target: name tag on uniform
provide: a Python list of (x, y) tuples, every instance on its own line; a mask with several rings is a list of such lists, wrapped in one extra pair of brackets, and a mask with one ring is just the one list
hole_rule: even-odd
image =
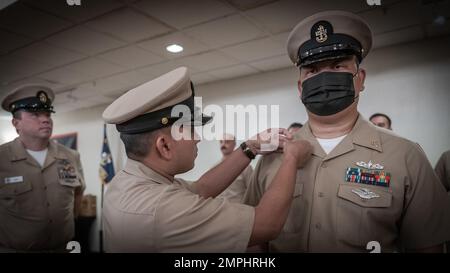
[(7, 177), (4, 179), (4, 183), (7, 184), (11, 184), (23, 182), (23, 176), (16, 176), (12, 177)]

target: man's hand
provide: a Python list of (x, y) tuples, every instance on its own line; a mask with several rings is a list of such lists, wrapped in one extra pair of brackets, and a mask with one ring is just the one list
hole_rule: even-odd
[(283, 149), (285, 158), (286, 157), (291, 157), (295, 159), (297, 163), (297, 167), (300, 168), (304, 166), (305, 164), (309, 159), (312, 153), (312, 147), (310, 143), (308, 141), (304, 140), (294, 140), (292, 141), (285, 141), (284, 145), (284, 149)]
[(292, 134), (287, 131), (289, 130), (282, 128), (269, 128), (246, 141), (247, 146), (251, 149), (254, 154), (268, 154), (275, 151), (279, 152), (283, 151), (284, 143), (287, 141), (292, 140)]

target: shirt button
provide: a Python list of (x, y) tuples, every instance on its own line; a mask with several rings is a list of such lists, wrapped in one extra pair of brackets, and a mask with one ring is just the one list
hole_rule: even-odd
[(321, 229), (321, 225), (322, 224), (318, 223), (315, 225), (316, 229), (320, 230)]
[(51, 204), (47, 202), (47, 207), (51, 206), (49, 205)]
[(321, 167), (323, 168), (327, 168), (327, 163), (325, 162), (323, 162)]
[(47, 190), (47, 186), (44, 186), (44, 190)]
[(48, 222), (51, 223), (53, 222), (51, 218)]
[(319, 197), (324, 197), (324, 193), (320, 192), (318, 194)]

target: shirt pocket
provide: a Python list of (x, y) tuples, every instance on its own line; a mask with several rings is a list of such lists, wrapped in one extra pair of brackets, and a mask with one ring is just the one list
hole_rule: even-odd
[(392, 193), (383, 189), (372, 186), (360, 184), (351, 185), (345, 184), (340, 184), (337, 194), (336, 219), (337, 240), (341, 243), (359, 247), (366, 249), (367, 243), (371, 241), (376, 241), (381, 242), (386, 234), (393, 233), (389, 231), (390, 223), (394, 222), (389, 212), (392, 205)]
[(64, 200), (68, 201), (68, 204), (72, 204), (74, 202), (75, 192), (78, 187), (81, 187), (81, 183), (78, 178), (59, 178), (58, 181), (59, 186), (58, 184), (59, 191), (58, 189), (59, 194), (57, 195), (61, 196), (62, 200)]
[(17, 213), (21, 211), (21, 207), (23, 207), (25, 202), (29, 199), (29, 195), (33, 189), (32, 184), (30, 180), (24, 177), (20, 178), (24, 181), (6, 184), (5, 181), (8, 178), (4, 177), (0, 177), (1, 180), (0, 185), (0, 207), (8, 211)]
[(71, 215), (74, 209), (75, 193), (77, 187), (82, 186), (78, 179), (63, 179), (59, 178), (55, 190), (50, 191), (51, 199), (57, 202), (58, 210), (62, 211), (62, 214)]
[(283, 228), (283, 231), (289, 233), (295, 233), (300, 231), (304, 221), (305, 216), (304, 213), (304, 204), (303, 191), (304, 183), (296, 183), (295, 186), (293, 196), (293, 200), (291, 204), (286, 222)]

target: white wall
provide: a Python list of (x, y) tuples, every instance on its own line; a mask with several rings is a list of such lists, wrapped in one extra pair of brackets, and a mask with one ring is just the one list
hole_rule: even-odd
[[(424, 149), (433, 166), (443, 151), (450, 149), (450, 88), (448, 84), (450, 77), (450, 37), (443, 38), (379, 49), (372, 52), (363, 64), (367, 71), (366, 88), (360, 98), (359, 110), (366, 118), (375, 112), (384, 112), (392, 118), (394, 131), (398, 134), (419, 143)], [(305, 109), (298, 97), (297, 84), (298, 73), (295, 67), (241, 78), (196, 86), (196, 94), (203, 97), (203, 107), (210, 104), (222, 105), (235, 104), (280, 105), (280, 126), (285, 127), (295, 121), (305, 122), (307, 118)], [(56, 113), (54, 117), (55, 134), (78, 132), (78, 145), (87, 183), (86, 193), (96, 194), (100, 200), (100, 185), (98, 173), (103, 132), (101, 114), (106, 106), (100, 106), (95, 108), (60, 114)], [(187, 179), (195, 179), (221, 159), (217, 141), (204, 141), (199, 144), (199, 155), (194, 169), (181, 176)], [(123, 147), (113, 126), (108, 126), (109, 139), (116, 166), (122, 166), (124, 159)], [(0, 143), (10, 139), (14, 132), (9, 120), (0, 119)], [(93, 245), (97, 249), (98, 238), (95, 232)]]

